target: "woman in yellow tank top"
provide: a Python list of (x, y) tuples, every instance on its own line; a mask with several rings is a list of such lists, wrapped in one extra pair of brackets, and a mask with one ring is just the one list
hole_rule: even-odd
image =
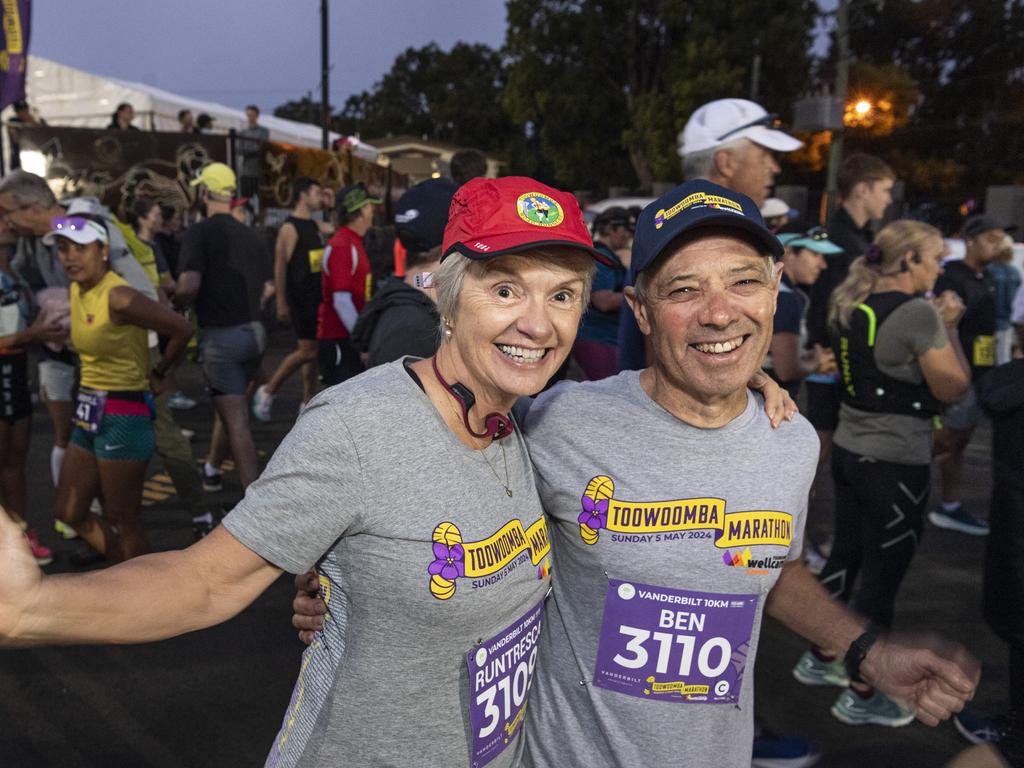
[[(75, 427), (59, 478), (55, 504), (56, 515), (111, 561), (131, 558), (149, 550), (148, 541), (141, 524), (140, 507), (146, 467), (155, 444), (151, 422), (152, 393), (160, 393), (166, 373), (182, 353), (193, 331), (184, 317), (138, 293), (109, 268), (109, 238), (103, 222), (80, 216), (55, 219), (43, 243), (54, 245), (70, 281), (71, 339), (81, 361), (80, 386), (74, 414)], [(150, 371), (147, 338), (149, 329), (171, 338), (159, 363)], [(90, 501), (99, 495), (103, 500), (104, 517), (89, 513)]]

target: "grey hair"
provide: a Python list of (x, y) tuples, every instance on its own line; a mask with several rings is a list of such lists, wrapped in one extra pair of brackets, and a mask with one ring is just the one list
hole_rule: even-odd
[[(441, 320), (440, 331), (442, 344), (446, 341), (445, 328), (457, 315), (460, 297), (467, 274), (482, 275), (488, 272), (490, 261), (480, 261), (471, 259), (458, 252), (453, 252), (444, 259), (440, 266), (433, 274), (433, 281), (436, 294), (436, 302)], [(583, 276), (584, 284), (581, 306), (585, 310), (589, 303), (592, 283), (596, 267), (591, 259)], [(523, 254), (542, 258), (551, 261), (556, 261), (564, 255), (564, 249), (556, 246), (535, 249)]]
[(7, 194), (11, 196), (18, 206), (26, 206), (37, 205), (43, 208), (48, 209), (57, 206), (57, 199), (44, 178), (32, 173), (20, 169), (11, 173), (0, 181), (0, 194)]
[(714, 168), (715, 158), (718, 152), (723, 151), (731, 153), (744, 153), (751, 143), (748, 139), (740, 138), (723, 144), (691, 153), (685, 153), (682, 157), (682, 170), (684, 179), (690, 180), (697, 179), (708, 179)]

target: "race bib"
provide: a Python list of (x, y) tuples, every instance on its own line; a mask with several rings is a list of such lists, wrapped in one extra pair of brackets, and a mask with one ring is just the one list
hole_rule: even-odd
[(598, 687), (641, 698), (678, 703), (733, 704), (738, 702), (749, 649), (758, 599), (757, 595), (717, 594), (674, 589), (609, 579), (593, 682)]
[(983, 335), (976, 337), (973, 342), (972, 359), (972, 365), (976, 367), (990, 367), (995, 365), (996, 359), (996, 341), (994, 336)]
[(322, 269), (322, 266), (325, 249), (321, 248), (308, 251), (308, 255), (310, 272), (315, 273), (320, 273)]
[(90, 433), (97, 433), (100, 429), (102, 422), (107, 393), (106, 391), (80, 389), (77, 396), (74, 419), (76, 425)]
[(536, 664), (537, 644), (543, 618), (543, 601), (502, 632), (466, 652), (470, 684), (470, 719), (473, 735), (472, 767), (479, 768), (496, 758), (511, 742), (524, 723), (528, 693)]

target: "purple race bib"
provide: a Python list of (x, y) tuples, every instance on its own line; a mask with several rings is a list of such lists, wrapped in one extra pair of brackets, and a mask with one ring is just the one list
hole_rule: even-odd
[(595, 686), (638, 697), (676, 703), (730, 704), (738, 702), (758, 600), (758, 595), (717, 594), (674, 589), (609, 579), (594, 676)]
[(101, 427), (107, 395), (106, 391), (93, 390), (81, 388), (78, 393), (75, 409), (74, 420), (75, 424), (86, 431), (92, 433), (97, 433)]
[(498, 756), (511, 742), (523, 724), (528, 694), (536, 664), (537, 644), (543, 617), (543, 600), (538, 605), (503, 631), (467, 652), (467, 662), (470, 684), (470, 719), (473, 732), (472, 767), (480, 768)]

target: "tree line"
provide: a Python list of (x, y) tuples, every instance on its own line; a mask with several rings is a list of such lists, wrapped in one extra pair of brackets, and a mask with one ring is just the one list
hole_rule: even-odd
[[(835, 73), (834, 44), (822, 56), (813, 50), (816, 30), (830, 18), (811, 0), (508, 0), (505, 43), (499, 51), (480, 44), (459, 43), (446, 51), (434, 44), (405, 50), (372, 89), (350, 96), (332, 118), (333, 129), (367, 139), (408, 134), (483, 150), (506, 160), (508, 172), (527, 174), (569, 189), (606, 190), (611, 185), (647, 191), (657, 182), (677, 182), (681, 176), (675, 138), (696, 106), (718, 97), (752, 97), (786, 121), (799, 97), (828, 90)], [(847, 147), (885, 156), (906, 181), (909, 195), (941, 201), (983, 196), (986, 185), (1024, 182), (1024, 0), (852, 0), (850, 30), (851, 65), (850, 94), (872, 102), (870, 117), (847, 128)], [(782, 180), (818, 184), (831, 134), (806, 132), (807, 147), (788, 162)], [(304, 98), (278, 106), (276, 115), (319, 123), (319, 103)]]

